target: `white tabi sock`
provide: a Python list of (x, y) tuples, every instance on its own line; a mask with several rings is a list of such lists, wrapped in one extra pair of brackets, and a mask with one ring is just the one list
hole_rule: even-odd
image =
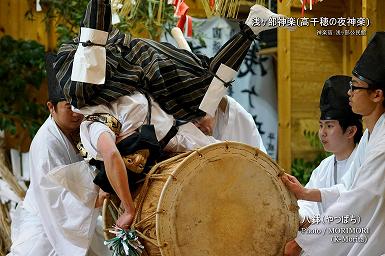
[[(207, 113), (212, 116), (214, 116), (220, 102), (222, 98), (226, 95), (227, 89), (224, 85), (223, 81), (227, 83), (233, 80), (237, 74), (237, 72), (231, 68), (223, 64), (221, 64), (216, 73), (216, 77), (214, 77), (199, 107), (199, 109)], [(221, 80), (217, 79), (218, 76)]]
[[(278, 19), (286, 19), (286, 16), (279, 14), (274, 13), (265, 7), (257, 4), (250, 8), (250, 12), (248, 17), (245, 22), (245, 24), (249, 26), (255, 34), (256, 35), (263, 31), (272, 29), (278, 27), (279, 21), (278, 23)], [(290, 30), (294, 30), (295, 28), (296, 27), (282, 26)]]

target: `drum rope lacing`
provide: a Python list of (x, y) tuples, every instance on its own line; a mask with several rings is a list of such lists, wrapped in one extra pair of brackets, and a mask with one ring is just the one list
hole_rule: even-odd
[[(153, 211), (150, 215), (143, 219), (139, 220), (139, 215), (142, 211), (143, 204), (150, 186), (150, 180), (164, 179), (168, 177), (176, 178), (171, 174), (161, 174), (157, 173), (168, 165), (177, 163), (184, 159), (188, 155), (189, 155), (195, 151), (190, 151), (176, 156), (168, 159), (154, 166), (146, 176), (144, 183), (138, 196), (138, 205), (137, 205), (132, 227), (136, 229), (138, 236), (147, 241), (158, 247), (162, 247), (163, 246), (158, 244), (157, 240), (153, 239), (149, 237), (144, 234), (150, 227), (144, 228), (146, 227), (141, 227), (145, 222), (149, 220), (155, 216), (164, 212), (165, 211)], [(143, 233), (137, 230), (139, 227), (143, 228)]]

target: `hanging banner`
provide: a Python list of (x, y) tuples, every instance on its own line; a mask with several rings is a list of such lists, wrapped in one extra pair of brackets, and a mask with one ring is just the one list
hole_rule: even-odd
[[(232, 87), (229, 88), (228, 94), (241, 104), (253, 117), (261, 135), (265, 147), (269, 155), (276, 160), (277, 152), (278, 115), (277, 113), (277, 99), (276, 76), (272, 56), (260, 56), (256, 53), (259, 47), (256, 41), (252, 45), (240, 69)], [(238, 23), (230, 22), (225, 19), (216, 17), (207, 20), (193, 19), (194, 25), (194, 33), (193, 38), (186, 38), (189, 43), (191, 48), (194, 53), (200, 53), (212, 57), (239, 29)], [(171, 35), (166, 34), (162, 37), (162, 41), (166, 41), (177, 46)]]

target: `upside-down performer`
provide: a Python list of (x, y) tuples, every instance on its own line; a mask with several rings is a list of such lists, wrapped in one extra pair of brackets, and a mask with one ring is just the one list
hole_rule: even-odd
[[(167, 43), (160, 43), (149, 39), (133, 38), (128, 34), (123, 34), (119, 30), (111, 28), (111, 9), (109, 0), (91, 0), (88, 5), (84, 19), (81, 24), (81, 34), (70, 43), (64, 44), (60, 47), (55, 65), (57, 77), (66, 97), (74, 107), (81, 108), (87, 105), (107, 104), (121, 96), (131, 94), (135, 91), (139, 90), (148, 92), (160, 106), (164, 110), (178, 119), (189, 121), (206, 114), (198, 108), (214, 76), (225, 82), (231, 82), (247, 53), (252, 42), (260, 32), (274, 28), (267, 26), (253, 26), (254, 18), (258, 17), (266, 20), (270, 17), (276, 18), (280, 16), (261, 6), (257, 5), (253, 6), (246, 22), (240, 25), (241, 30), (223, 46), (213, 58), (194, 54), (186, 50), (179, 49)], [(217, 73), (221, 64), (227, 65), (223, 69), (226, 73)], [(221, 97), (215, 99), (216, 105), (212, 108), (216, 109)]]
[[(108, 0), (90, 0), (82, 24), (81, 35), (68, 44), (64, 44), (59, 50), (55, 66), (56, 76), (64, 92), (66, 99), (76, 108), (80, 110), (104, 105), (111, 110), (118, 110), (112, 118), (92, 115), (88, 120), (104, 123), (108, 119), (110, 131), (96, 128), (89, 133), (95, 152), (104, 162), (106, 176), (111, 186), (121, 200), (124, 212), (117, 221), (117, 225), (124, 228), (129, 227), (133, 219), (135, 210), (127, 181), (126, 169), (136, 172), (146, 164), (147, 158), (152, 160), (159, 150), (158, 140), (164, 139), (158, 136), (156, 124), (151, 124), (151, 117), (146, 119), (146, 125), (138, 127), (136, 132), (126, 134), (118, 139), (114, 130), (116, 124), (121, 124), (120, 128), (129, 129), (126, 122), (114, 122), (122, 115), (129, 114), (127, 121), (134, 118), (135, 106), (131, 105), (130, 111), (125, 110), (116, 102), (125, 98), (136, 102), (138, 107), (144, 101), (148, 106), (154, 101), (153, 105), (174, 118), (189, 121), (203, 116), (206, 112), (213, 115), (226, 89), (238, 70), (252, 42), (261, 31), (273, 28), (268, 26), (262, 27), (252, 27), (256, 17), (267, 20), (271, 17), (278, 19), (278, 15), (261, 6), (253, 6), (245, 24), (241, 24), (241, 31), (226, 43), (213, 58), (194, 54), (189, 51), (178, 49), (168, 43), (159, 43), (151, 40), (135, 38), (111, 28), (111, 8)], [(124, 147), (117, 147), (118, 140), (127, 142)], [(131, 166), (138, 161), (141, 165)], [(170, 134), (165, 129), (162, 134)], [(98, 114), (94, 110), (91, 114)]]

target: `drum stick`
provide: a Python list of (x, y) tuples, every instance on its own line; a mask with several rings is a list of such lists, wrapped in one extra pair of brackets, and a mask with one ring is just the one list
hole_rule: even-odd
[(171, 31), (171, 33), (174, 39), (175, 39), (178, 46), (181, 49), (187, 50), (191, 52), (191, 48), (189, 46), (180, 28), (178, 27), (174, 27)]

